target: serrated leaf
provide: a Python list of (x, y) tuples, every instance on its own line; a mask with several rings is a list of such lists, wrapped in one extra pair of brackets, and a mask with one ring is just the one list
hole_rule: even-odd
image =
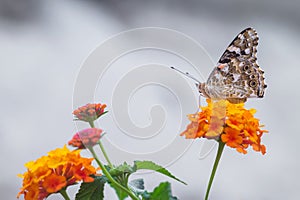
[(78, 200), (102, 200), (104, 199), (104, 195), (103, 192), (104, 186), (107, 180), (105, 176), (96, 176), (95, 178), (94, 176), (94, 181), (90, 183), (82, 183), (78, 192), (76, 195), (75, 199)]
[(182, 181), (170, 173), (168, 170), (161, 166), (154, 163), (155, 162), (149, 161), (136, 161), (134, 162), (137, 168), (137, 170), (144, 169), (153, 170), (160, 173), (165, 175), (178, 181), (186, 185), (188, 185), (183, 181)]
[(169, 182), (164, 182), (159, 185), (159, 186), (155, 188), (153, 192), (150, 193), (146, 192), (141, 196), (143, 196), (143, 200), (178, 200), (178, 198), (173, 196), (172, 195), (171, 187)]

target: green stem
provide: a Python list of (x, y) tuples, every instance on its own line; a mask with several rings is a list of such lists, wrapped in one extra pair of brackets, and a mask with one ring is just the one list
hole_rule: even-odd
[(219, 161), (221, 157), (221, 156), (225, 145), (226, 144), (221, 141), (219, 141), (219, 144), (217, 153), (213, 167), (209, 181), (205, 197), (205, 200), (208, 200), (209, 193), (211, 188), (214, 177), (218, 166)]
[[(99, 143), (98, 141), (101, 150), (106, 160), (111, 168), (113, 167), (112, 163), (111, 163), (109, 158), (105, 150), (103, 145), (99, 139)], [(96, 127), (95, 126), (93, 121), (90, 121), (89, 123), (91, 127), (92, 128)]]
[(89, 149), (95, 159), (97, 163), (100, 167), (102, 170), (104, 174), (108, 179), (108, 180), (121, 190), (122, 190), (128, 194), (133, 200), (139, 200), (139, 198), (137, 197), (127, 188), (118, 183), (110, 174), (107, 170), (105, 166), (101, 163), (96, 154), (93, 148), (92, 147), (90, 148)]
[(91, 128), (94, 128), (95, 126), (93, 121), (89, 121), (89, 126), (90, 124)]
[(59, 191), (62, 196), (63, 196), (65, 200), (70, 200), (70, 199), (66, 191), (66, 188), (62, 189)]
[(114, 167), (113, 166), (109, 159), (109, 158), (105, 150), (103, 145), (99, 139), (99, 143), (98, 141), (101, 150), (105, 158), (108, 163), (110, 168)]

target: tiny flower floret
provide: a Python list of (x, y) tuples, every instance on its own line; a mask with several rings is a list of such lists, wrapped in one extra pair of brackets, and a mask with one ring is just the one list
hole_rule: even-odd
[(182, 136), (184, 135), (187, 139), (204, 138), (211, 139), (220, 140), (230, 147), (235, 148), (239, 152), (245, 154), (247, 153), (246, 149), (250, 146), (252, 146), (253, 150), (258, 151), (265, 155), (266, 151), (266, 147), (261, 144), (261, 139), (262, 135), (268, 131), (260, 129), (264, 126), (259, 124), (259, 120), (253, 117), (256, 111), (255, 109), (245, 109), (243, 103), (239, 104), (233, 104), (225, 100), (214, 101), (207, 98), (208, 105), (204, 107), (201, 107), (201, 111), (195, 114), (188, 115), (188, 117), (191, 122), (186, 129), (181, 135)]

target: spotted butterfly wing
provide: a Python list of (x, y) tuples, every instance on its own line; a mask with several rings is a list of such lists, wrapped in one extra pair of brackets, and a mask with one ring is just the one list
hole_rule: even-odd
[(258, 42), (258, 36), (256, 32), (253, 28), (248, 28), (239, 33), (227, 48), (219, 60), (217, 65), (211, 73), (206, 83), (199, 84), (199, 91), (205, 97), (213, 99), (226, 99), (232, 103), (240, 103), (245, 102), (249, 98), (257, 97), (261, 99), (264, 95), (264, 91), (267, 85), (265, 83), (263, 73), (264, 73), (257, 63), (257, 59), (256, 55)]

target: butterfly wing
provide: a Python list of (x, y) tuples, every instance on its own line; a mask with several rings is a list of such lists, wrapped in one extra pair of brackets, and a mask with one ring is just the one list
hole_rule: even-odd
[(211, 98), (224, 99), (230, 99), (239, 101), (244, 102), (248, 98), (254, 97), (258, 97), (262, 98), (264, 95), (264, 91), (266, 87), (264, 80), (263, 71), (257, 63), (257, 59), (256, 55), (258, 42), (258, 36), (256, 32), (253, 28), (247, 28), (240, 33), (236, 37), (227, 48), (219, 60), (217, 66), (213, 70), (208, 79), (206, 83), (206, 88), (207, 92)]

